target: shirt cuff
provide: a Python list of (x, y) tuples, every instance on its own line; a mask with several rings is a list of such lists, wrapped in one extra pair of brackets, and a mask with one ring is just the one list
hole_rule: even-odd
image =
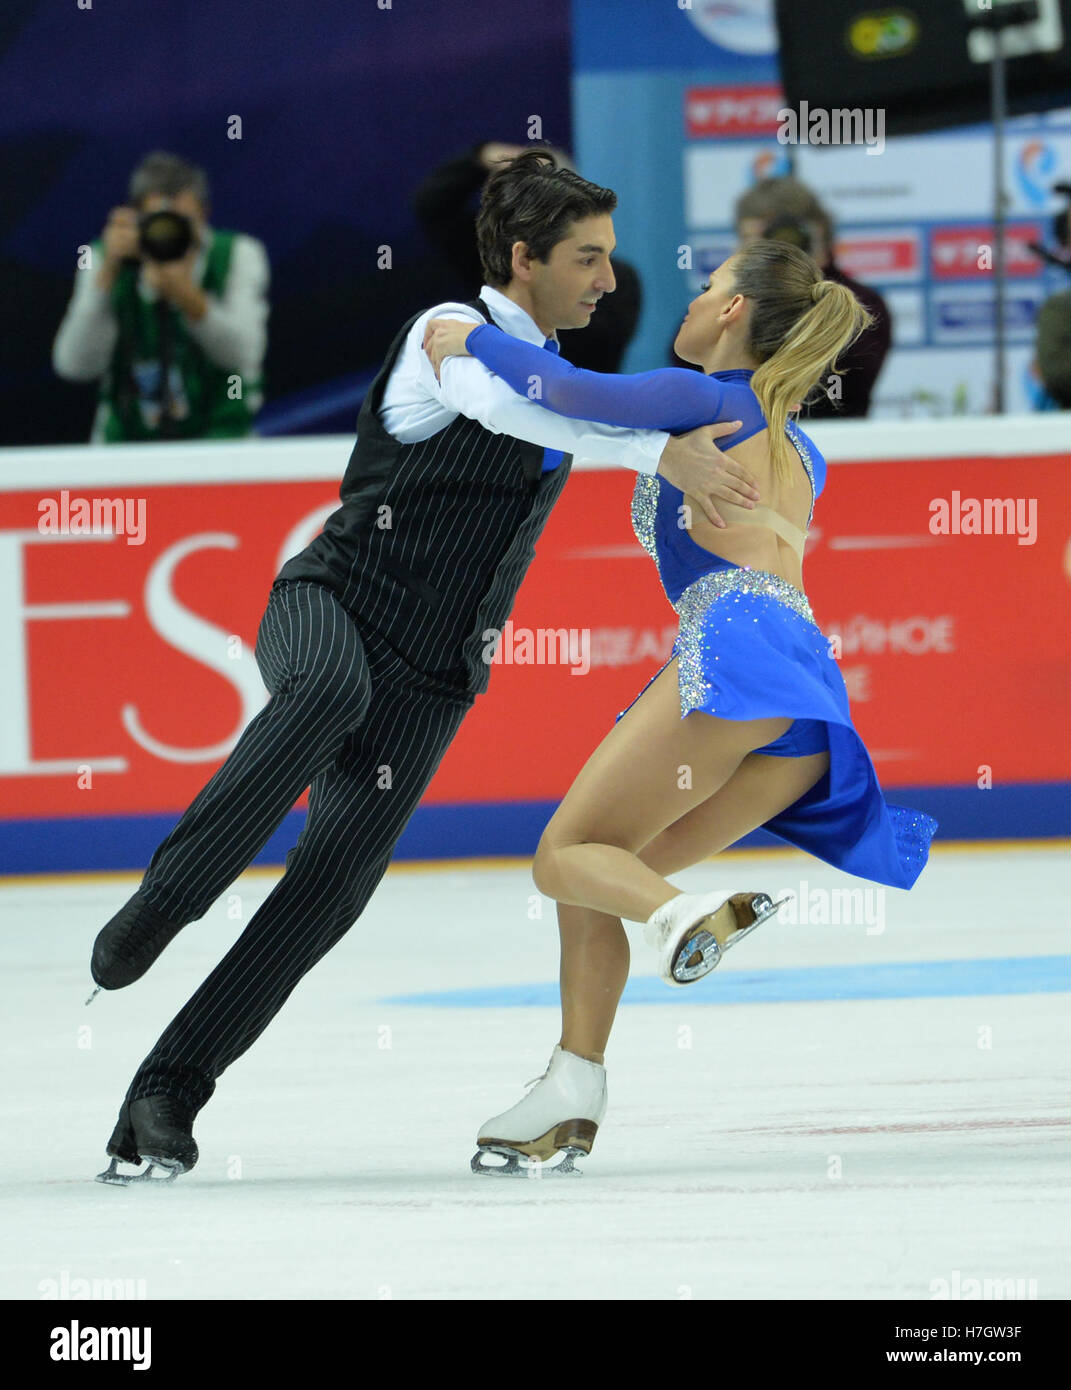
[(652, 476), (656, 473), (664, 450), (671, 436), (667, 431), (645, 431), (636, 439), (633, 447), (636, 472)]

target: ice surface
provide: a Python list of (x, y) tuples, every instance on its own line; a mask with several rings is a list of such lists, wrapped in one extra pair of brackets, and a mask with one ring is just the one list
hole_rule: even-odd
[[(639, 926), (630, 926), (634, 976), (607, 1053), (610, 1106), (583, 1177), (502, 1180), (469, 1173), (479, 1122), (513, 1104), (545, 1066), (560, 1024), (551, 1002), (558, 969), (554, 906), (535, 894), (527, 864), (392, 868), (359, 923), (304, 981), (258, 1043), (225, 1074), (194, 1127), (202, 1157), (193, 1172), (158, 1190), (110, 1188), (93, 1182), (130, 1075), (162, 1029), (242, 928), (224, 899), (180, 936), (142, 982), (84, 1006), (93, 936), (136, 886), (137, 876), (0, 882), (0, 970), (4, 999), (4, 1159), (0, 1170), (1, 1296), (24, 1300), (91, 1287), (161, 1298), (931, 1298), (940, 1280), (1018, 1279), (1041, 1300), (1070, 1297), (1071, 1182), (1069, 848), (1059, 845), (940, 847), (913, 892), (885, 891), (884, 926), (769, 923), (751, 936), (703, 983), (676, 992), (658, 984)], [(799, 854), (732, 854), (678, 876), (680, 887), (809, 891), (862, 885)], [(251, 871), (234, 888), (246, 920), (278, 875)]]

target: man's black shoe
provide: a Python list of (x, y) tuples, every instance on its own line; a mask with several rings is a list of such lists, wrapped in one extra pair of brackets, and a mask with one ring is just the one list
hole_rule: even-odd
[(167, 918), (147, 901), (140, 888), (98, 934), (92, 952), (91, 973), (98, 986), (109, 990), (121, 988), (134, 982), (146, 972), (164, 949), (186, 923)]
[[(117, 1123), (106, 1149), (112, 1160), (108, 1169), (97, 1177), (98, 1181), (124, 1185), (137, 1181), (161, 1181), (152, 1177), (154, 1168), (159, 1168), (169, 1181), (193, 1168), (198, 1158), (198, 1149), (192, 1134), (193, 1108), (179, 1099), (163, 1094), (123, 1103)], [(145, 1161), (149, 1167), (142, 1173), (127, 1175), (118, 1173), (118, 1161), (134, 1164)]]

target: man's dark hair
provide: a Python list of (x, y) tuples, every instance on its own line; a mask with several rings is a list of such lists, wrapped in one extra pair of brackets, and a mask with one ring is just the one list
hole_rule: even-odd
[(583, 218), (611, 213), (617, 206), (617, 194), (556, 165), (552, 155), (543, 150), (528, 151), (491, 173), (484, 186), (476, 226), (478, 250), (486, 283), (494, 287), (506, 286), (512, 278), (512, 246), (519, 241), (526, 244), (530, 257), (546, 263), (554, 246), (568, 235), (572, 223)]
[(128, 188), (128, 201), (136, 207), (149, 195), (158, 193), (171, 198), (187, 190), (191, 191), (202, 205), (207, 207), (209, 199), (208, 180), (203, 170), (176, 155), (161, 151), (154, 151), (145, 157), (131, 175)]

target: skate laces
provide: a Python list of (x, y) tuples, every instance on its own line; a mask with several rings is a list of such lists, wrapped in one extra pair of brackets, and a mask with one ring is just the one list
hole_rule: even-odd
[(161, 935), (168, 936), (175, 924), (151, 904), (141, 903), (130, 915), (131, 919), (123, 924), (125, 929), (112, 947), (114, 953), (128, 964), (136, 964), (143, 953), (153, 948)]
[(553, 1063), (555, 1053), (553, 1053), (547, 1067), (541, 1075), (525, 1083), (526, 1090), (536, 1085), (546, 1078)]

